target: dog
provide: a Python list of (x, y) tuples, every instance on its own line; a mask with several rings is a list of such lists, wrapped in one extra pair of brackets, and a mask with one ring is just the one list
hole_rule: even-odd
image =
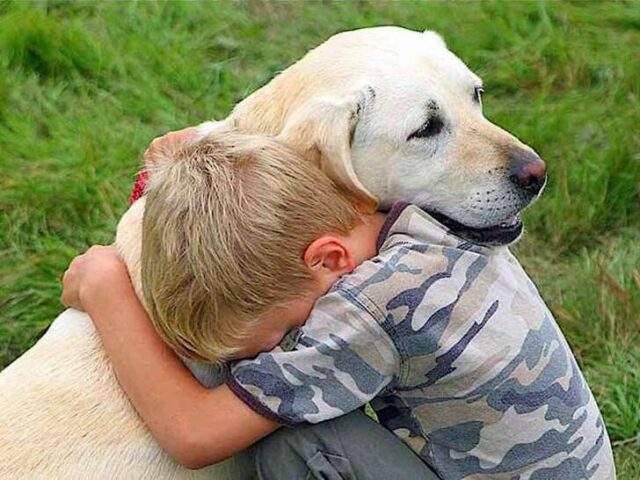
[[(517, 240), (524, 230), (519, 213), (539, 196), (546, 182), (546, 166), (535, 151), (482, 116), (482, 82), (450, 51), (438, 34), (416, 32), (396, 27), (377, 27), (336, 34), (240, 103), (226, 119), (198, 126), (198, 135), (204, 136), (228, 129), (276, 136), (319, 166), (365, 211), (388, 208), (398, 199), (416, 203), (462, 237), (484, 244), (507, 245)], [(39, 342), (0, 374), (0, 478), (110, 478), (252, 478), (252, 453), (248, 451), (219, 464), (194, 472), (175, 464), (157, 445), (119, 387), (88, 315), (71, 309), (61, 314)], [(144, 196), (126, 212), (117, 228), (116, 244), (128, 268), (136, 292), (142, 300), (140, 275), (141, 231)], [(222, 374), (210, 366), (187, 364), (206, 387), (220, 383)]]

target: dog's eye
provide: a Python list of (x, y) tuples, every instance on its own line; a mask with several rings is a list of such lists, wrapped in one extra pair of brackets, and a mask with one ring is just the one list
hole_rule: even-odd
[(410, 140), (414, 138), (424, 138), (434, 136), (438, 134), (443, 130), (444, 126), (442, 119), (439, 116), (435, 115), (429, 118), (428, 121), (410, 135), (407, 140)]
[(475, 87), (474, 92), (473, 98), (474, 102), (478, 103), (478, 104), (482, 103), (482, 95), (484, 92), (484, 91), (483, 87)]

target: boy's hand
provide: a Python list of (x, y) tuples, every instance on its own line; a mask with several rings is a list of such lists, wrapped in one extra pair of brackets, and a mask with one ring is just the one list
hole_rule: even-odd
[(220, 461), (244, 449), (278, 428), (278, 424), (253, 411), (225, 385), (210, 390), (205, 388), (195, 379), (176, 355), (159, 337), (133, 291), (125, 266), (114, 247), (95, 246), (73, 260), (64, 276), (62, 301), (66, 305), (87, 311), (95, 325), (121, 386), (157, 440), (172, 457), (189, 468), (200, 468)]
[(131, 290), (132, 288), (126, 267), (114, 246), (97, 246), (92, 247), (83, 254), (73, 259), (62, 280), (63, 290), (61, 298), (63, 305), (81, 310), (87, 311), (92, 307), (107, 302), (123, 292)]
[(148, 180), (149, 168), (157, 164), (188, 142), (194, 141), (206, 135), (208, 130), (202, 126), (196, 127), (192, 127), (170, 132), (153, 140), (144, 153), (144, 163), (146, 168), (138, 173), (135, 184), (130, 197), (130, 203), (133, 203), (143, 195)]
[(156, 164), (165, 155), (169, 154), (179, 148), (185, 143), (196, 139), (202, 135), (200, 133), (197, 127), (189, 127), (187, 128), (170, 132), (153, 140), (147, 149), (144, 154), (144, 162), (147, 166)]

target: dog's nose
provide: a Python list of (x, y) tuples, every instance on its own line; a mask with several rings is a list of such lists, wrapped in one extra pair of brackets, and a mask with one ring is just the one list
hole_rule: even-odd
[(535, 152), (525, 151), (513, 156), (510, 172), (510, 179), (512, 183), (532, 194), (536, 194), (541, 190), (545, 183), (546, 179), (546, 164)]

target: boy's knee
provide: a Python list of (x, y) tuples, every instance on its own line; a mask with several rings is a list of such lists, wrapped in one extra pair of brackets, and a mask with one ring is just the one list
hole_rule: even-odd
[(304, 426), (292, 429), (281, 429), (259, 442), (256, 453), (256, 465), (260, 480), (280, 479), (285, 478), (294, 480), (299, 479), (356, 479), (349, 460), (333, 450), (329, 449), (323, 434), (328, 429), (323, 425), (315, 425), (313, 426)]
[(405, 480), (434, 480), (438, 478), (417, 456), (392, 433), (369, 418), (362, 411), (357, 411), (329, 421), (316, 424), (301, 425), (294, 428), (283, 428), (261, 441), (257, 446), (256, 463), (261, 480), (280, 479), (332, 479), (387, 480), (391, 478), (401, 478)]

